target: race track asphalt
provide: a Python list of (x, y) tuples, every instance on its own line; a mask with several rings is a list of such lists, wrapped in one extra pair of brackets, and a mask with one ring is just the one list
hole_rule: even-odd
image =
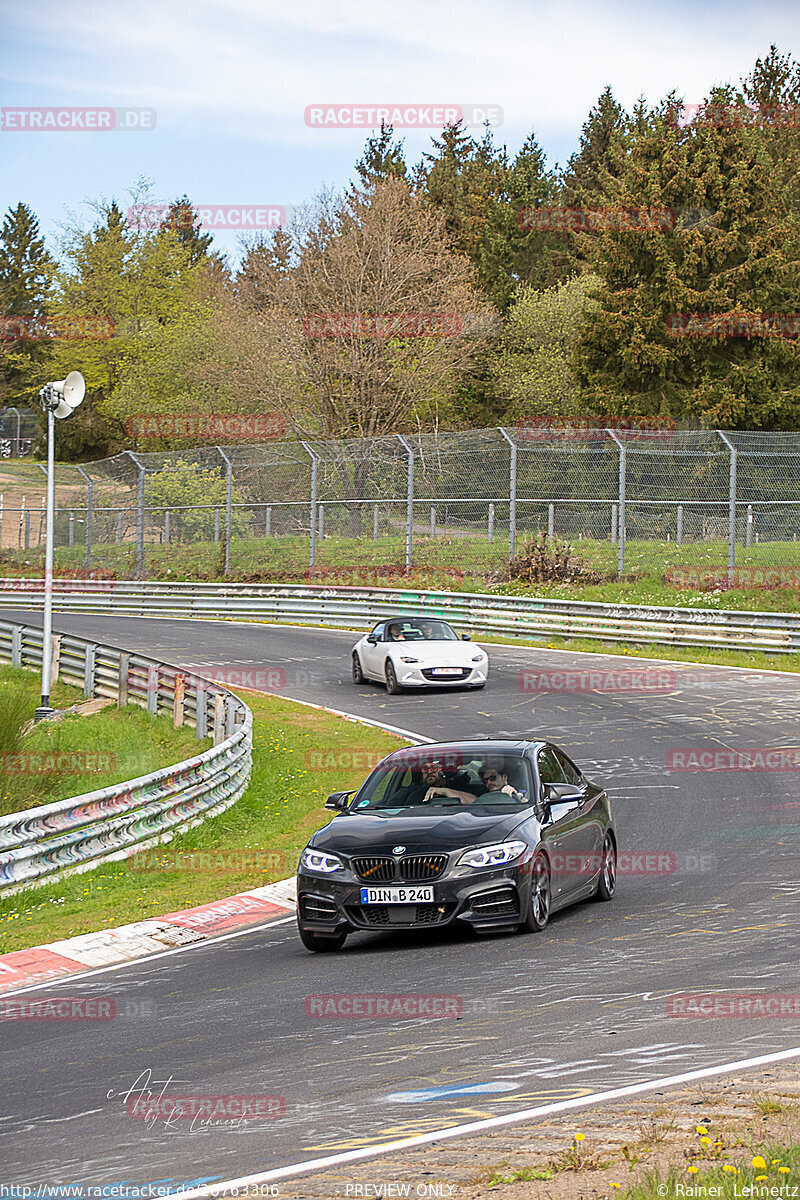
[[(613, 904), (582, 903), (553, 918), (545, 934), (474, 939), (464, 932), (352, 935), (341, 955), (314, 956), (300, 945), (292, 919), (82, 979), (36, 987), (35, 996), (112, 996), (124, 1015), (106, 1023), (5, 1021), (0, 1056), (3, 1103), (1, 1184), (181, 1184), (230, 1178), (430, 1129), (798, 1045), (798, 1018), (679, 1018), (668, 1016), (667, 998), (677, 993), (799, 994), (800, 795), (798, 771), (666, 771), (667, 756), (673, 748), (742, 749), (797, 746), (800, 677), (660, 662), (655, 669), (674, 673), (670, 692), (525, 692), (518, 684), (524, 670), (642, 669), (641, 660), (517, 647), (493, 647), (491, 684), (483, 691), (389, 696), (377, 684), (355, 689), (348, 676), (352, 633), (308, 628), (56, 614), (54, 627), (150, 654), (201, 671), (283, 670), (282, 694), (377, 719), (436, 739), (482, 734), (519, 737), (545, 736), (564, 746), (589, 775), (609, 786), (622, 853), (657, 852), (670, 867), (647, 875), (632, 857)], [(287, 1114), (277, 1121), (199, 1126), (152, 1124), (127, 1116), (124, 1097), (145, 1087), (158, 1095), (167, 1080), (170, 1094), (283, 1096)], [(458, 994), (464, 1003), (460, 1019), (308, 1018), (303, 1001), (312, 994), (375, 993)], [(41, 614), (4, 610), (4, 619), (41, 624)]]

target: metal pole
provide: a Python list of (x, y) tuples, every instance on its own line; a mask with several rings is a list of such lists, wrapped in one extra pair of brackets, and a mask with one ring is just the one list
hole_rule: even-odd
[(315, 565), (316, 549), (316, 525), (317, 503), (318, 467), (318, 456), (305, 442), (301, 440), (301, 444), (311, 459), (311, 484), (310, 517), (309, 558), (309, 565), (312, 569)]
[(74, 547), (74, 513), (70, 510), (68, 521), (68, 546), (70, 549)]
[(232, 517), (232, 461), (221, 447), (216, 447), (226, 465), (226, 486), (225, 519), (224, 562), (224, 575), (229, 574), (230, 562), (230, 552)]
[(41, 698), (40, 708), (36, 711), (35, 716), (44, 717), (50, 712), (50, 689), (52, 654), (52, 608), (53, 562), (54, 508), (54, 426), (55, 418), (52, 408), (47, 408), (47, 469), (46, 502), (46, 533), (43, 632), (42, 657)]
[(265, 537), (269, 538), (271, 535), (271, 522), (272, 510), (271, 506), (267, 505), (265, 515)]
[(324, 504), (319, 504), (318, 536), (320, 541), (324, 538)]
[(749, 548), (752, 544), (754, 523), (753, 514), (753, 506), (748, 504), (747, 511), (746, 538), (746, 544)]
[(554, 537), (554, 503), (550, 502), (548, 505), (548, 539), (552, 540)]
[(436, 535), (436, 507), (431, 505), (430, 512), (430, 537), (433, 539)]
[(728, 582), (733, 585), (735, 570), (736, 516), (737, 470), (737, 450), (728, 437), (722, 431), (716, 430), (718, 434), (730, 451), (729, 486), (729, 526), (728, 549)]
[(164, 515), (164, 533), (163, 537), (165, 546), (168, 546), (170, 541), (170, 510), (166, 509)]
[(677, 505), (676, 524), (676, 544), (681, 545), (683, 538), (683, 505)]
[(510, 504), (509, 523), (509, 561), (512, 561), (515, 555), (516, 539), (517, 461), (517, 444), (503, 427), (497, 427), (511, 448), (510, 467), (510, 483), (509, 500)]
[(406, 570), (411, 571), (413, 559), (413, 517), (414, 495), (414, 455), (413, 451), (404, 437), (398, 434), (396, 436), (407, 452), (408, 458), (407, 497), (407, 509)]
[(218, 508), (215, 508), (214, 517), (214, 542), (216, 545), (219, 541), (220, 533), (220, 512)]
[(82, 467), (76, 465), (77, 470), (85, 480), (87, 484), (87, 497), (86, 518), (85, 541), (86, 551), (85, 566), (88, 571), (91, 565), (92, 549), (92, 529), (93, 507), (93, 480)]
[(624, 573), (625, 565), (626, 519), (625, 509), (626, 497), (626, 448), (613, 429), (607, 429), (606, 431), (619, 448), (619, 486), (618, 509), (618, 576), (621, 580)]
[(617, 540), (618, 518), (618, 507), (616, 503), (612, 503), (611, 508), (611, 546), (615, 545)]
[(493, 502), (490, 502), (488, 508), (488, 518), (487, 539), (490, 543), (493, 539), (495, 515), (495, 506)]
[(373, 507), (373, 540), (378, 540), (379, 508), (379, 507), (376, 503)]
[(129, 450), (124, 452), (129, 456), (136, 466), (138, 471), (137, 494), (137, 531), (136, 554), (136, 579), (142, 579), (144, 572), (144, 515), (145, 493), (145, 468), (133, 452)]

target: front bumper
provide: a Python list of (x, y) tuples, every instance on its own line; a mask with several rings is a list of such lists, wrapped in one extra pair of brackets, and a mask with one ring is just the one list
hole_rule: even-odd
[[(349, 872), (336, 879), (300, 871), (297, 878), (297, 918), (302, 928), (314, 933), (339, 933), (354, 930), (437, 928), (463, 921), (478, 930), (513, 928), (520, 924), (526, 909), (531, 882), (518, 864), (507, 867), (475, 870), (458, 868), (430, 882), (434, 896), (433, 904), (361, 904), (361, 888), (366, 885)], [(395, 883), (380, 886), (396, 886), (407, 882), (399, 880)]]
[(425, 687), (482, 686), (488, 681), (488, 663), (474, 664), (460, 668), (460, 675), (433, 675), (434, 666), (396, 663), (397, 682), (404, 687)]

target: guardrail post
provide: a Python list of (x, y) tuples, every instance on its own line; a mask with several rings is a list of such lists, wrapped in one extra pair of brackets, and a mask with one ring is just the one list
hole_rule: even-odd
[(11, 643), (11, 660), (12, 666), (21, 667), (22, 663), (22, 637), (23, 627), (14, 625), (12, 628)]
[(683, 539), (683, 505), (678, 505), (676, 515), (676, 544), (681, 546)]
[(145, 503), (145, 479), (146, 473), (145, 468), (134, 453), (129, 450), (126, 452), (137, 467), (138, 474), (137, 485), (137, 526), (136, 549), (136, 579), (142, 579), (144, 574), (144, 545)]
[(626, 447), (613, 429), (606, 430), (619, 449), (619, 486), (618, 509), (618, 578), (622, 578), (625, 568), (626, 516), (625, 510), (626, 496)]
[(176, 730), (184, 725), (185, 679), (184, 674), (176, 674), (174, 681), (173, 720), (173, 726)]
[(216, 448), (226, 464), (226, 484), (225, 517), (224, 562), (224, 576), (228, 575), (230, 567), (230, 552), (232, 517), (232, 461), (222, 448), (218, 446)]
[(61, 643), (62, 635), (57, 633), (51, 635), (50, 687), (51, 691), (53, 687), (58, 680), (59, 675)]
[(493, 502), (489, 502), (488, 511), (487, 539), (490, 543), (493, 539), (495, 518), (495, 506)]
[(91, 567), (92, 549), (92, 529), (93, 507), (93, 480), (81, 466), (75, 464), (75, 469), (79, 472), (86, 482), (87, 486), (86, 518), (85, 535), (85, 566), (88, 571)]
[(225, 739), (225, 712), (224, 697), (218, 693), (213, 697), (213, 744), (216, 746)]
[(196, 708), (195, 727), (196, 737), (203, 740), (207, 735), (207, 692), (203, 681), (195, 677), (195, 692)]
[(313, 568), (315, 564), (316, 550), (316, 526), (317, 504), (318, 469), (319, 456), (309, 446), (305, 441), (299, 442), (308, 454), (311, 460), (311, 483), (310, 516), (309, 559), (309, 566)]
[(96, 645), (90, 643), (85, 646), (84, 663), (84, 694), (87, 699), (94, 695), (95, 679)]
[(130, 659), (127, 653), (121, 652), (119, 658), (118, 700), (117, 703), (119, 708), (124, 707), (128, 702), (128, 683), (130, 667)]
[(730, 584), (734, 582), (735, 566), (736, 520), (737, 468), (737, 450), (728, 437), (720, 430), (716, 431), (730, 451), (729, 484), (729, 525), (728, 548), (728, 577)]
[(232, 736), (235, 731), (236, 702), (233, 696), (229, 695), (225, 697), (225, 738)]
[(406, 571), (411, 571), (413, 560), (413, 526), (414, 492), (415, 481), (414, 476), (414, 453), (404, 436), (397, 434), (397, 438), (406, 451), (408, 457), (407, 480), (407, 503), (406, 526)]
[(509, 561), (514, 560), (516, 545), (516, 512), (517, 490), (517, 443), (507, 432), (503, 427), (497, 427), (510, 446), (510, 465), (509, 498), (510, 509), (509, 514)]
[(153, 664), (148, 664), (147, 692), (147, 711), (152, 715), (157, 715), (158, 709), (159, 687), (159, 675), (157, 666)]

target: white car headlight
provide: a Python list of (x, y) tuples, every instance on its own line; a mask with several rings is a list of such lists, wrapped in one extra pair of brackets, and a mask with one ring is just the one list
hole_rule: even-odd
[(526, 850), (526, 842), (516, 840), (478, 848), (468, 851), (462, 855), (458, 862), (458, 866), (469, 866), (475, 868), (483, 868), (502, 865), (512, 861), (520, 856)]
[(408, 663), (412, 664), (417, 663), (421, 660), (415, 657), (405, 656), (401, 656), (400, 661), (404, 663)]
[(301, 865), (311, 871), (328, 874), (343, 869), (343, 863), (337, 856), (321, 852), (308, 847), (301, 856)]
[(483, 661), (487, 658), (485, 654), (482, 653), (472, 657), (472, 662), (478, 663)]

